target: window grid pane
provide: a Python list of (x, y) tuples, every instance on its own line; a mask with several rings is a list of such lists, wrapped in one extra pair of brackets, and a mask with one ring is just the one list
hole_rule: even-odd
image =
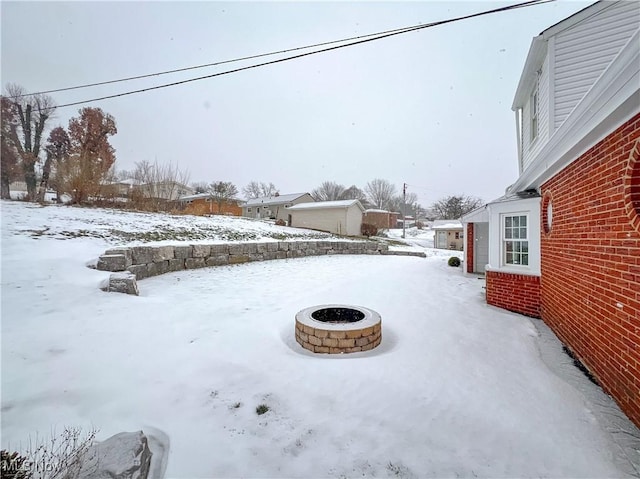
[(520, 216), (506, 216), (504, 223), (504, 258), (505, 264), (521, 265), (528, 266), (529, 262), (529, 256), (527, 236), (527, 218), (525, 214)]

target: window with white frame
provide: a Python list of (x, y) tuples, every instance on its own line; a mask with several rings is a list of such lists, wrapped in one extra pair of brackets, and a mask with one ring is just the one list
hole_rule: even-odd
[(533, 91), (531, 95), (530, 107), (531, 111), (531, 125), (530, 134), (532, 143), (536, 139), (538, 135), (539, 119), (539, 83), (540, 71), (538, 71)]
[(529, 266), (528, 216), (526, 215), (518, 214), (520, 215), (505, 215), (503, 218), (503, 260), (505, 265), (516, 265)]

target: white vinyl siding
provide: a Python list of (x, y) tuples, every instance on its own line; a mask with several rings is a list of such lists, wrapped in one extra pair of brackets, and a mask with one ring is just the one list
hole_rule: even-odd
[(617, 54), (628, 41), (640, 24), (640, 10), (636, 1), (622, 1), (614, 3), (576, 25), (557, 34), (555, 41), (555, 59), (554, 72), (555, 80), (554, 103), (555, 107), (554, 118), (554, 128), (557, 129), (589, 90)]
[[(525, 170), (548, 139), (549, 123), (549, 78), (548, 57), (546, 57), (540, 69), (537, 80), (534, 82), (529, 99), (523, 109), (522, 133), (523, 149), (522, 169)], [(532, 128), (533, 107), (532, 102), (534, 98), (533, 92), (537, 87), (537, 99), (538, 105), (536, 122), (537, 126), (537, 133), (534, 135)]]
[(348, 207), (334, 208), (286, 209), (291, 218), (291, 226), (299, 228), (306, 228), (343, 235), (353, 236), (357, 236), (361, 234), (362, 215), (362, 209), (355, 204)]

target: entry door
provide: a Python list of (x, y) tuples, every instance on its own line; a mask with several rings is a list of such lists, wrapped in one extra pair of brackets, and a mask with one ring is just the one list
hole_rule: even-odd
[(482, 223), (474, 223), (474, 272), (481, 273), (485, 273), (485, 267), (488, 263), (488, 238), (489, 224), (487, 221)]
[(436, 234), (436, 248), (443, 249), (448, 249), (447, 238), (447, 232), (445, 231), (437, 231)]

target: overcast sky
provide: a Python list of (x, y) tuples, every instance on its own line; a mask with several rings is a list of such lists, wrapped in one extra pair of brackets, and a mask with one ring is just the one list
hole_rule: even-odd
[[(252, 180), (274, 182), (282, 194), (310, 191), (327, 180), (363, 188), (372, 178), (388, 178), (400, 191), (405, 181), (426, 207), (443, 196), (466, 193), (487, 201), (499, 196), (517, 177), (515, 123), (511, 103), (532, 38), (550, 26), (594, 2), (560, 1), (453, 23), (309, 57), (145, 93), (87, 104), (101, 108), (115, 117), (119, 133), (113, 137), (118, 169), (132, 169), (138, 160), (172, 162), (190, 173), (190, 181), (232, 181), (240, 189)], [(181, 68), (436, 21), (511, 4), (507, 2), (127, 2), (1, 2), (2, 29), (2, 86), (14, 81), (32, 92)], [(224, 71), (278, 57), (269, 58), (87, 89), (51, 94), (57, 105)], [(66, 126), (81, 106), (58, 109), (51, 126)]]

